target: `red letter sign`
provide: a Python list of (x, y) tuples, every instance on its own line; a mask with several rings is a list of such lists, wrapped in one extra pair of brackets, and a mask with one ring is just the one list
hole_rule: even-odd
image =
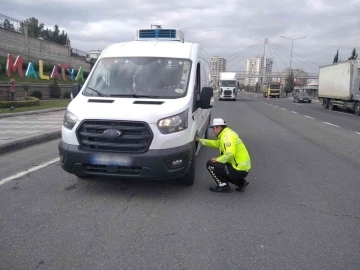
[(8, 54), (6, 70), (6, 73), (8, 77), (11, 77), (11, 73), (13, 72), (17, 72), (15, 71), (18, 70), (18, 73), (20, 77), (24, 77), (23, 69), (22, 64), (22, 57), (20, 56), (17, 57), (14, 64), (12, 55), (10, 54)]

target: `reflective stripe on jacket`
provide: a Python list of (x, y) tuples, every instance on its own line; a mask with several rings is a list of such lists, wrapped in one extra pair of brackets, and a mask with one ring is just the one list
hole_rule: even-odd
[(217, 162), (224, 163), (230, 163), (234, 169), (241, 171), (249, 171), (251, 168), (251, 160), (248, 152), (245, 145), (239, 137), (237, 133), (230, 129), (231, 128), (226, 127), (218, 136), (217, 140), (200, 139), (200, 141), (203, 145), (214, 148), (219, 148), (220, 152), (220, 156), (216, 160)]

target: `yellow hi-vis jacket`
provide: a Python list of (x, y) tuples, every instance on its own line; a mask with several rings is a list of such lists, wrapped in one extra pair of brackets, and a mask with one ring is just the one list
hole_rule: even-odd
[(227, 127), (218, 135), (218, 140), (199, 139), (201, 144), (213, 148), (219, 148), (220, 152), (220, 156), (216, 160), (216, 161), (224, 164), (229, 162), (235, 170), (242, 171), (249, 171), (251, 168), (251, 160), (248, 152), (244, 144), (236, 132)]

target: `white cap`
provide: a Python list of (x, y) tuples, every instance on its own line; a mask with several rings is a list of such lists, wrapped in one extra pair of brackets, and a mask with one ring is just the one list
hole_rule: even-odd
[(213, 121), (212, 125), (209, 127), (211, 128), (215, 126), (224, 126), (228, 124), (221, 118), (214, 118)]

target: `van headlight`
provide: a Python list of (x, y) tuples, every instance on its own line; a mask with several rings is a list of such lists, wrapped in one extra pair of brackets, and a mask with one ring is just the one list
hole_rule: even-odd
[(179, 114), (165, 118), (159, 120), (157, 124), (159, 129), (162, 134), (169, 134), (177, 132), (184, 130), (188, 127), (188, 112), (189, 108), (183, 112)]
[(69, 129), (70, 130), (74, 127), (77, 121), (77, 117), (72, 113), (67, 110), (66, 110), (63, 121), (63, 126)]

